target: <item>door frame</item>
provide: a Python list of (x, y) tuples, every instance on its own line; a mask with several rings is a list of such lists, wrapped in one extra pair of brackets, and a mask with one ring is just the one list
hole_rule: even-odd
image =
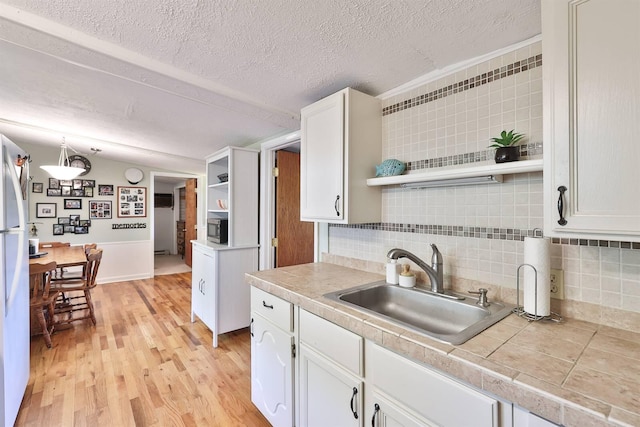
[[(299, 143), (301, 133), (299, 130), (263, 142), (259, 145), (261, 150), (260, 159), (260, 201), (259, 270), (274, 269), (274, 251), (271, 245), (271, 240), (275, 235), (275, 179), (272, 175), (272, 170), (275, 166), (276, 151), (286, 148)], [(315, 222), (314, 227), (314, 262), (318, 262), (322, 252), (328, 252), (328, 224)]]
[[(148, 206), (150, 235), (150, 239), (152, 242), (155, 231), (155, 203), (153, 195), (155, 194), (155, 177), (168, 177), (185, 179), (197, 179), (198, 189), (197, 200), (204, 200), (204, 194), (202, 191), (204, 180), (204, 176), (200, 175), (172, 172), (150, 171), (149, 176), (150, 178), (148, 200)], [(200, 219), (205, 217), (204, 210), (204, 203), (198, 203), (196, 215), (198, 227), (202, 223)], [(149, 273), (149, 277), (151, 278), (155, 277), (154, 272), (154, 262), (150, 263), (151, 270)], [(152, 261), (154, 258), (154, 247), (151, 243), (149, 256)], [(201, 237), (198, 229), (198, 239)], [(174, 245), (175, 243), (175, 235), (174, 237)]]

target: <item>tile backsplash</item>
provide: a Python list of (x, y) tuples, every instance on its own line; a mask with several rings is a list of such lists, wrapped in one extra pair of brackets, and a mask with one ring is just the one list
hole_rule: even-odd
[[(470, 280), (515, 289), (517, 268), (523, 261), (523, 238), (543, 228), (543, 185), (541, 172), (504, 175), (504, 183), (421, 189), (382, 188), (382, 223), (329, 227), (329, 253), (334, 255), (381, 263), (386, 262), (386, 254), (391, 248), (402, 247), (427, 260), (431, 257), (430, 243), (436, 243), (444, 256), (445, 274), (450, 278)], [(488, 149), (491, 137), (512, 129), (526, 135), (522, 152), (524, 158), (541, 158), (543, 150), (541, 43), (539, 41), (503, 55), (383, 100), (383, 159), (395, 158), (408, 163), (408, 174), (428, 168), (455, 168), (468, 163), (493, 164), (493, 150)], [(590, 241), (555, 239), (552, 245), (552, 268), (564, 269), (565, 299), (615, 309), (640, 313), (640, 245), (627, 242)]]

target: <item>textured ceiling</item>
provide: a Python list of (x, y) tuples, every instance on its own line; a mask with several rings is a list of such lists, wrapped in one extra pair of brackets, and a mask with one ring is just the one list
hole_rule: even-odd
[(30, 138), (37, 143), (59, 144), (62, 134), (77, 151), (90, 152), (90, 147), (102, 148), (102, 156), (174, 170), (203, 172), (201, 158), (226, 145), (245, 145), (299, 128), (299, 109), (348, 85), (375, 96), (427, 73), (467, 59), (482, 55), (540, 34), (540, 0), (265, 0), (261, 1), (113, 0), (6, 0), (0, 3), (0, 79), (0, 131), (17, 138)]

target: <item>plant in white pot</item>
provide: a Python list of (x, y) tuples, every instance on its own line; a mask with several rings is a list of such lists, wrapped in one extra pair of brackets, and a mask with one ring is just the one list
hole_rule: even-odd
[(496, 148), (495, 157), (496, 164), (520, 160), (520, 147), (516, 143), (522, 139), (525, 135), (518, 133), (514, 133), (514, 130), (507, 132), (503, 130), (499, 137), (490, 138), (493, 143), (489, 148)]

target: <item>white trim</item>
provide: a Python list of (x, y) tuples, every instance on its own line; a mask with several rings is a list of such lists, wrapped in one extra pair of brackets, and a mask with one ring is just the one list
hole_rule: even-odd
[(259, 242), (260, 246), (259, 255), (259, 269), (262, 270), (273, 268), (274, 257), (270, 239), (275, 235), (275, 185), (272, 170), (275, 164), (275, 151), (282, 149), (300, 142), (300, 130), (266, 140), (260, 144), (261, 153), (260, 158), (260, 229)]
[(470, 67), (487, 61), (540, 41), (542, 40), (542, 35), (540, 34), (528, 39), (497, 50), (484, 55), (479, 56), (450, 65), (443, 68), (432, 71), (386, 92), (379, 94), (376, 98), (383, 100), (399, 95), (423, 85), (450, 75)]

